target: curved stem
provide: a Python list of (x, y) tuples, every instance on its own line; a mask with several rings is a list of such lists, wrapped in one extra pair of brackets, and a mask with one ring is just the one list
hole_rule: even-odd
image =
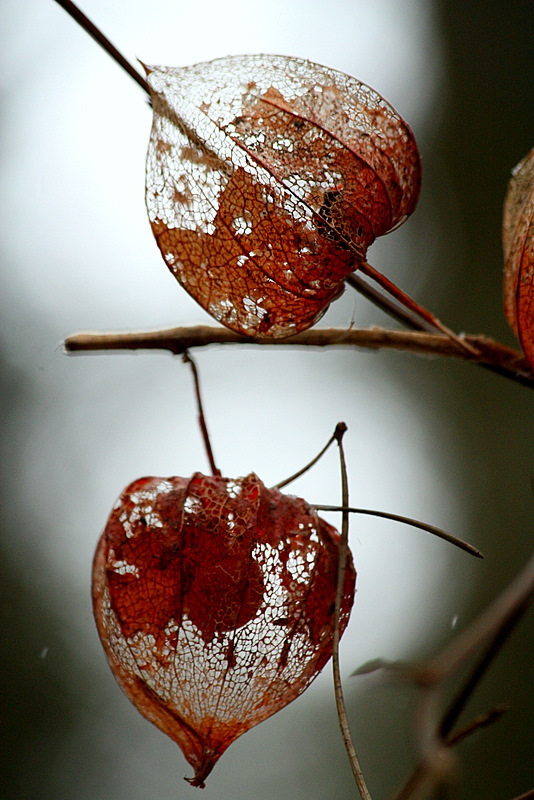
[(343, 739), (353, 774), (362, 800), (372, 800), (362, 772), (352, 739), (344, 701), (341, 681), (339, 659), (339, 645), (340, 635), (339, 628), (341, 605), (347, 560), (348, 544), (349, 513), (347, 509), (349, 501), (347, 472), (342, 442), (342, 438), (347, 429), (345, 423), (340, 423), (336, 428), (334, 436), (338, 444), (340, 456), (342, 487), (342, 527), (338, 571), (333, 636), (332, 655), (334, 686), (339, 723)]
[(326, 444), (321, 450), (309, 463), (286, 479), (278, 483), (271, 488), (279, 490), (292, 482), (302, 475), (304, 474), (316, 464), (336, 439), (336, 434), (335, 431)]
[(532, 789), (524, 793), (519, 796), (517, 796), (512, 800), (534, 800), (534, 788), (532, 788)]
[(322, 511), (343, 511), (382, 518), (401, 523), (417, 528), (453, 544), (468, 553), (479, 558), (485, 558), (480, 550), (449, 533), (427, 523), (411, 518), (402, 515), (370, 509), (351, 507), (339, 507), (328, 505), (321, 505), (313, 504), (314, 509)]

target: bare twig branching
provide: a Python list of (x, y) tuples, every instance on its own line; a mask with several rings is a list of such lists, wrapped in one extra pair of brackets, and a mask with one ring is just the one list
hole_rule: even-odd
[[(401, 350), (421, 355), (450, 357), (466, 360), (530, 388), (534, 388), (534, 373), (522, 353), (484, 336), (460, 335), (453, 332), (368, 263), (359, 262), (359, 272), (378, 284), (379, 290), (359, 274), (350, 275), (345, 281), (409, 330), (397, 331), (382, 329), (315, 329), (281, 340), (259, 340), (246, 338), (224, 328), (203, 326), (123, 333), (81, 333), (66, 338), (65, 348), (68, 353), (122, 350), (159, 349), (182, 355), (192, 367), (202, 433), (213, 475), (220, 474), (215, 464), (204, 417), (196, 368), (187, 351), (197, 347), (234, 344), (263, 346), (352, 347)], [(534, 597), (534, 555), (521, 573), (475, 622), (432, 659), (421, 665), (391, 664), (378, 660), (366, 664), (356, 672), (360, 674), (382, 668), (392, 675), (415, 683), (421, 690), (417, 730), (420, 761), (396, 796), (396, 800), (410, 800), (446, 786), (455, 765), (453, 746), (472, 733), (495, 722), (506, 710), (498, 706), (479, 716), (454, 734), (453, 728), (483, 676)], [(337, 441), (340, 454), (342, 483), (342, 526), (335, 609), (332, 655), (335, 693), (341, 731), (357, 786), (363, 800), (371, 800), (352, 741), (342, 691), (339, 662), (339, 623), (348, 547), (349, 512), (373, 514), (417, 525), (480, 556), (476, 549), (435, 528), (399, 516), (349, 507), (347, 475), (342, 440), (346, 426), (341, 422), (325, 448), (303, 469), (276, 487), (281, 488), (310, 468), (333, 442)], [(147, 81), (71, 0), (56, 0), (138, 84), (151, 97)], [(445, 686), (458, 669), (471, 659), (476, 662), (443, 713), (442, 709)], [(533, 788), (514, 800), (534, 800)]]
[[(450, 745), (468, 733), (450, 734), (452, 728), (487, 669), (519, 620), (528, 608), (534, 596), (534, 555), (518, 576), (474, 623), (452, 641), (439, 655), (419, 667), (386, 668), (391, 674), (413, 680), (422, 688), (417, 729), (421, 759), (411, 776), (396, 796), (394, 800), (405, 800), (425, 786), (425, 790), (441, 785), (448, 777), (453, 766)], [(474, 654), (478, 654), (478, 659), (461, 688), (443, 714), (440, 709), (445, 685), (459, 668)], [(488, 712), (487, 719), (494, 721), (495, 713)], [(471, 725), (471, 731), (485, 723), (479, 723), (475, 726)], [(378, 662), (373, 667), (381, 666)]]

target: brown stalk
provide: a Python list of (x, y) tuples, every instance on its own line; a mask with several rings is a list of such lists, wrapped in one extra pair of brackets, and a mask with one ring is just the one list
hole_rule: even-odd
[(500, 719), (503, 715), (509, 711), (509, 707), (505, 705), (501, 705), (490, 709), (486, 712), (477, 716), (468, 724), (454, 734), (447, 735), (446, 742), (448, 746), (454, 746), (482, 728), (490, 726)]
[(336, 433), (335, 431), (326, 444), (316, 456), (302, 468), (295, 473), (275, 485), (271, 488), (278, 490), (286, 486), (304, 474), (316, 464), (325, 453), (333, 442), (336, 440)]
[(134, 79), (150, 98), (150, 92), (148, 84), (142, 75), (135, 69), (102, 32), (97, 26), (95, 26), (71, 0), (57, 0), (55, 1), (93, 38), (128, 75)]
[(342, 444), (342, 438), (347, 429), (346, 424), (341, 422), (337, 425), (333, 434), (318, 454), (303, 468), (288, 478), (280, 482), (272, 488), (278, 489), (287, 485), (309, 470), (324, 454), (335, 440), (338, 444), (340, 458), (342, 481), (342, 507), (334, 509), (342, 512), (343, 516), (335, 603), (333, 641), (332, 648), (332, 659), (334, 679), (334, 689), (339, 723), (344, 743), (356, 783), (361, 796), (362, 800), (372, 800), (367, 787), (352, 740), (343, 695), (340, 673), (339, 658), (339, 646), (340, 636), (339, 629), (341, 605), (342, 600), (348, 549), (348, 515), (353, 509), (348, 508), (348, 482), (346, 466)]
[(200, 383), (197, 369), (195, 363), (188, 353), (184, 351), (182, 358), (184, 362), (190, 365), (192, 371), (194, 382), (198, 413), (198, 420), (202, 435), (208, 459), (213, 476), (220, 476), (221, 472), (216, 466), (204, 414), (200, 388)]
[(356, 271), (350, 275), (345, 279), (345, 283), (355, 290), (388, 315), (402, 324), (407, 328), (413, 330), (425, 331), (431, 333), (436, 333), (436, 327), (419, 316), (398, 303), (389, 295), (385, 294), (366, 280)]
[(366, 275), (376, 282), (387, 292), (399, 301), (405, 308), (419, 316), (423, 320), (434, 328), (440, 331), (457, 344), (459, 348), (464, 350), (472, 356), (477, 356), (477, 351), (475, 347), (463, 337), (459, 336), (446, 326), (428, 310), (418, 304), (406, 293), (398, 287), (384, 275), (364, 260), (358, 265), (360, 270)]
[(362, 800), (372, 800), (361, 769), (352, 738), (344, 701), (339, 664), (339, 623), (348, 548), (349, 513), (347, 509), (349, 504), (348, 482), (346, 466), (342, 442), (342, 438), (347, 429), (345, 423), (339, 423), (334, 433), (339, 448), (342, 484), (342, 524), (335, 609), (332, 654), (334, 688), (340, 728), (352, 771)]
[(340, 507), (329, 505), (320, 505), (314, 504), (315, 510), (330, 511), (343, 511), (382, 518), (408, 525), (419, 529), (444, 540), (454, 545), (468, 553), (478, 558), (484, 558), (483, 554), (476, 548), (470, 544), (430, 524), (402, 515), (370, 509), (351, 507)]
[(520, 795), (512, 799), (514, 800), (534, 800), (534, 788), (532, 788), (532, 789)]

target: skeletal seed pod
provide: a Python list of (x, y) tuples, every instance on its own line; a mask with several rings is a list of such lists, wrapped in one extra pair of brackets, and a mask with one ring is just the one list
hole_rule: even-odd
[(420, 188), (420, 159), (412, 132), (395, 110), (375, 90), (342, 73), (302, 59), (265, 55), (229, 57), (184, 68), (146, 67), (154, 114), (146, 171), (146, 202), (152, 229), (166, 263), (181, 284), (215, 319), (242, 334), (263, 338), (289, 336), (314, 324), (343, 289), (343, 280), (358, 267), (374, 239), (399, 225), (415, 208)]
[(534, 369), (534, 148), (514, 169), (509, 184), (504, 206), (503, 221), (503, 246), (505, 259), (504, 280), (504, 304), (507, 320), (519, 339), (524, 352), (532, 368)]
[[(223, 752), (236, 738), (292, 701), (305, 690), (331, 657), (340, 537), (305, 501), (268, 488), (253, 474), (234, 480), (195, 473), (191, 479), (147, 477), (135, 481), (127, 487), (115, 505), (97, 547), (93, 569), (93, 605), (98, 631), (116, 680), (141, 713), (176, 742), (195, 771), (191, 784), (200, 787)], [(347, 626), (354, 595), (355, 572), (349, 553), (341, 605), (340, 632)]]

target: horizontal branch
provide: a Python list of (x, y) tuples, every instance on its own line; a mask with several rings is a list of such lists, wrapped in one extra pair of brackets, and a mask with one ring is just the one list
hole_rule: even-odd
[(212, 345), (226, 345), (235, 344), (261, 346), (351, 347), (400, 350), (421, 355), (446, 356), (471, 361), (528, 387), (534, 388), (534, 375), (527, 361), (521, 353), (483, 335), (467, 335), (462, 338), (476, 349), (476, 354), (471, 354), (445, 335), (416, 331), (397, 331), (375, 327), (368, 329), (316, 328), (305, 331), (295, 336), (281, 339), (259, 339), (247, 338), (222, 327), (200, 325), (196, 326), (131, 332), (80, 333), (69, 336), (64, 342), (67, 353), (122, 350), (162, 349), (178, 355), (190, 349)]

